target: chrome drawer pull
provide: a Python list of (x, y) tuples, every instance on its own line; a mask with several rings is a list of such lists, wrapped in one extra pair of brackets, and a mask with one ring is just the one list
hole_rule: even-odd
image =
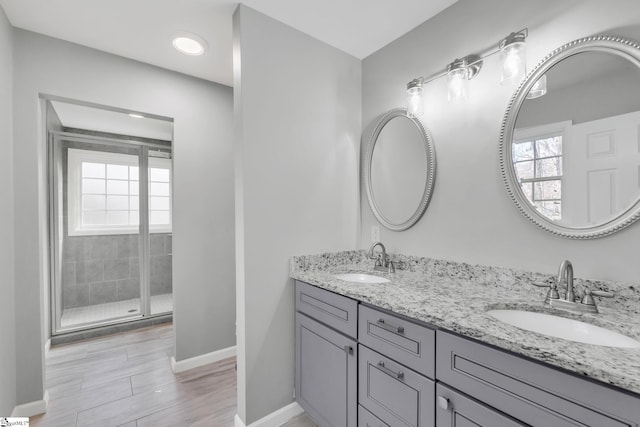
[(345, 345), (344, 348), (345, 353), (347, 353), (349, 355), (353, 354), (353, 347), (348, 345)]
[(381, 370), (387, 374), (398, 379), (403, 379), (405, 374), (401, 371), (395, 372), (385, 367), (385, 363), (383, 361), (379, 361), (377, 367)]
[(386, 323), (384, 319), (380, 319), (376, 322), (380, 327), (388, 331), (393, 332), (399, 334), (403, 334), (404, 332), (404, 327), (402, 326), (393, 326)]

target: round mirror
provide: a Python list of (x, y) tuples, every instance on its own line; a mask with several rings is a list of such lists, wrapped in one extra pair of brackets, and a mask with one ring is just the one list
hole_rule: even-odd
[(509, 194), (522, 213), (541, 228), (564, 237), (581, 239), (602, 237), (622, 229), (640, 218), (640, 45), (628, 40), (604, 36), (581, 39), (568, 44), (551, 53), (528, 75), (512, 98), (503, 121), (500, 149), (501, 170)]
[(369, 203), (374, 214), (380, 223), (389, 229), (399, 231), (407, 229), (416, 223), (426, 210), (433, 190), (435, 175), (435, 155), (432, 138), (418, 119), (409, 117), (405, 109), (394, 109), (385, 115), (377, 125), (369, 142), (364, 168), (364, 179)]

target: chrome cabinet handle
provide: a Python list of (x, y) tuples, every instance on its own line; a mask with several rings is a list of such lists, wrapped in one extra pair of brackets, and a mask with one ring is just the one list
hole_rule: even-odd
[(382, 328), (388, 331), (399, 334), (403, 334), (404, 332), (404, 327), (402, 326), (393, 326), (391, 325), (386, 323), (384, 319), (379, 319), (376, 323)]
[(345, 353), (347, 353), (349, 355), (353, 354), (353, 347), (348, 345), (345, 345), (344, 348)]
[(447, 410), (449, 409), (449, 399), (443, 396), (437, 396), (437, 405), (440, 409)]
[(390, 369), (385, 367), (385, 363), (383, 361), (379, 361), (377, 365), (379, 369), (386, 373), (388, 375), (400, 380), (404, 378), (404, 374), (402, 371), (394, 372), (394, 371)]

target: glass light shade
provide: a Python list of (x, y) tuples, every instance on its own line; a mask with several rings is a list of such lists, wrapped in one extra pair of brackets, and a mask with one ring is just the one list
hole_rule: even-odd
[(547, 77), (545, 73), (544, 75), (537, 80), (532, 87), (527, 95), (526, 99), (534, 99), (542, 96), (547, 93)]
[(453, 69), (448, 72), (448, 101), (458, 101), (467, 99), (467, 81), (468, 83), (467, 74), (468, 71), (466, 67)]
[(424, 112), (424, 104), (422, 96), (422, 88), (414, 88), (407, 91), (408, 95), (408, 103), (407, 112), (409, 116), (413, 118), (422, 116)]
[(412, 118), (418, 117), (423, 115), (424, 109), (424, 102), (422, 98), (423, 86), (423, 78), (419, 77), (414, 79), (407, 84), (408, 103), (407, 108), (407, 115)]
[(502, 71), (501, 78), (501, 85), (511, 85), (520, 83), (526, 74), (526, 52), (525, 43), (519, 41), (517, 42), (512, 42), (502, 47), (501, 52)]

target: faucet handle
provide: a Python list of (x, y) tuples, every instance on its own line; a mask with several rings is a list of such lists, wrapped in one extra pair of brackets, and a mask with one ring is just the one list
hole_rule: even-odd
[(614, 297), (614, 294), (609, 292), (598, 290), (590, 291), (592, 290), (587, 289), (583, 298), (582, 299), (582, 304), (589, 305), (594, 305), (595, 307), (595, 301), (593, 297), (595, 296), (597, 297), (610, 298)]
[(540, 287), (549, 288), (544, 301), (545, 304), (549, 304), (551, 299), (560, 299), (560, 294), (559, 296), (558, 288), (556, 283), (540, 283), (532, 282), (532, 284), (538, 287)]
[(395, 266), (393, 261), (389, 260), (388, 263), (388, 273), (395, 273)]

